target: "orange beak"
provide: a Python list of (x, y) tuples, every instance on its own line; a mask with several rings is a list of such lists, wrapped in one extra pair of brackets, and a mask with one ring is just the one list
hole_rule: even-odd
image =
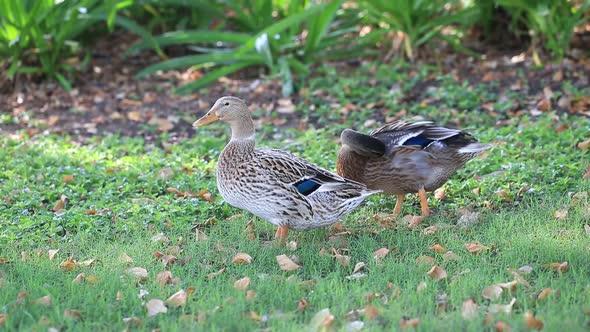
[(198, 127), (206, 125), (219, 120), (219, 118), (213, 110), (211, 110), (208, 112), (202, 117), (193, 123), (193, 127)]

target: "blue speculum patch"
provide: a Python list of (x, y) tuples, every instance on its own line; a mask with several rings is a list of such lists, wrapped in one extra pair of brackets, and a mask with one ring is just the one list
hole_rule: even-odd
[(306, 196), (312, 193), (318, 189), (321, 185), (313, 180), (309, 179), (307, 179), (295, 184), (296, 188), (297, 188), (298, 192)]

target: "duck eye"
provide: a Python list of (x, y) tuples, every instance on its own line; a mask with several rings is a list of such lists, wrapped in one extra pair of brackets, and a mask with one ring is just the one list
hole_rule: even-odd
[(229, 102), (225, 102), (224, 104), (225, 106), (229, 106)]

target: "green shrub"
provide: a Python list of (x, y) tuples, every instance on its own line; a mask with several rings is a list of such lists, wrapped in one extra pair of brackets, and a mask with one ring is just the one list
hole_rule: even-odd
[[(482, 20), (483, 25), (493, 22), (490, 18), (494, 15), (493, 11), (498, 7), (504, 8), (509, 13), (511, 21), (510, 28), (517, 36), (525, 35), (530, 36), (532, 44), (534, 60), (538, 65), (542, 64), (538, 55), (538, 48), (545, 48), (555, 60), (559, 61), (563, 58), (569, 47), (576, 26), (580, 25), (589, 20), (590, 0), (584, 0), (575, 2), (567, 0), (483, 0), (475, 2), (480, 8), (483, 17), (488, 18)], [(485, 30), (491, 32), (489, 25)]]
[(133, 4), (132, 0), (124, 1), (109, 0), (107, 1), (91, 0), (69, 1), (39, 0), (1, 0), (0, 5), (0, 58), (9, 63), (7, 74), (11, 80), (16, 75), (26, 73), (38, 73), (57, 79), (65, 89), (70, 90), (71, 82), (64, 74), (75, 70), (74, 66), (66, 62), (68, 58), (79, 53), (83, 50), (80, 37), (98, 21), (104, 21), (111, 30), (116, 23), (142, 35), (146, 40), (150, 40), (150, 35), (131, 21), (116, 15), (118, 11)]
[(391, 31), (400, 31), (405, 33), (404, 46), (405, 53), (408, 58), (414, 58), (416, 48), (435, 39), (445, 40), (455, 47), (460, 49), (460, 34), (446, 35), (441, 32), (444, 28), (453, 25), (460, 30), (473, 24), (477, 16), (473, 6), (463, 8), (460, 1), (424, 0), (362, 0), (361, 2), (368, 11), (370, 21)]
[[(247, 67), (258, 66), (267, 67), (271, 74), (279, 74), (283, 82), (283, 95), (292, 94), (294, 74), (307, 74), (310, 65), (317, 62), (352, 57), (367, 53), (366, 46), (374, 43), (380, 32), (373, 32), (359, 38), (359, 18), (356, 12), (343, 10), (339, 7), (344, 0), (337, 0), (329, 3), (311, 4), (307, 1), (227, 0), (227, 7), (221, 9), (227, 21), (217, 30), (200, 30), (176, 31), (165, 33), (154, 39), (160, 47), (183, 44), (196, 53), (160, 62), (145, 69), (137, 75), (141, 77), (162, 70), (192, 67), (199, 69), (204, 68), (208, 69), (207, 74), (198, 80), (181, 87), (176, 91), (181, 93), (193, 91), (227, 75)], [(136, 52), (150, 47), (149, 43), (141, 42), (130, 48), (129, 52)]]

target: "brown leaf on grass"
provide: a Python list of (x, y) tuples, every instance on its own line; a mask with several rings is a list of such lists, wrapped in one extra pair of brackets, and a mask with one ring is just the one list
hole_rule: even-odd
[(482, 296), (487, 299), (491, 301), (494, 301), (500, 298), (500, 297), (503, 292), (503, 288), (496, 284), (486, 287), (482, 292)]
[(590, 164), (586, 169), (584, 175), (583, 173), (582, 179), (589, 179), (590, 177)]
[(215, 272), (209, 273), (207, 276), (208, 280), (211, 280), (226, 271), (226, 269), (225, 267)]
[(173, 277), (172, 272), (170, 271), (162, 271), (158, 273), (156, 277), (156, 282), (161, 285), (159, 286), (164, 286), (172, 281)]
[(434, 198), (437, 200), (442, 201), (446, 196), (446, 189), (445, 187), (441, 187), (441, 188), (436, 189), (434, 193)]
[(564, 273), (568, 271), (569, 269), (568, 264), (567, 260), (566, 262), (558, 263), (551, 263), (544, 266), (555, 271)]
[(418, 256), (416, 259), (416, 263), (420, 265), (432, 265), (435, 263), (435, 259), (433, 257), (425, 255), (421, 255), (423, 256)]
[(554, 217), (555, 219), (563, 221), (567, 219), (568, 215), (568, 210), (556, 210), (554, 213)]
[(291, 241), (286, 244), (286, 248), (292, 251), (295, 251), (297, 249), (298, 245), (299, 244), (295, 241)]
[(234, 282), (234, 288), (241, 290), (246, 290), (248, 287), (250, 283), (250, 279), (249, 277), (246, 277), (239, 279)]
[(528, 288), (532, 286), (522, 277), (521, 273), (525, 273), (528, 274), (532, 272), (532, 268), (530, 266), (526, 265), (517, 270), (513, 269), (508, 269), (514, 278), (514, 281)]
[(67, 271), (72, 271), (75, 267), (76, 269), (77, 264), (76, 260), (75, 260), (70, 257), (66, 260), (64, 262), (60, 263), (59, 267)]
[(250, 219), (247, 223), (246, 225), (246, 229), (247, 239), (253, 241), (257, 240), (256, 239), (255, 225), (253, 220)]
[(4, 257), (0, 257), (0, 264), (2, 264), (9, 263), (10, 261), (9, 259)]
[(436, 225), (432, 225), (427, 227), (423, 230), (424, 235), (432, 235), (436, 233), (438, 231), (439, 227)]
[(198, 229), (196, 229), (195, 232), (195, 241), (197, 242), (201, 241), (205, 241), (209, 239), (209, 238), (205, 233)]
[(479, 252), (486, 251), (490, 250), (492, 248), (483, 245), (478, 242), (474, 242), (472, 243), (467, 243), (465, 246), (466, 249), (471, 253), (475, 255), (477, 255)]
[(81, 283), (85, 278), (86, 277), (84, 273), (79, 273), (72, 281), (72, 283)]
[(124, 273), (133, 277), (140, 281), (146, 280), (148, 277), (148, 272), (145, 268), (139, 267), (133, 267), (125, 270)]
[(153, 255), (156, 259), (159, 259), (163, 257), (164, 255), (165, 254), (160, 251), (155, 251)]
[(334, 256), (333, 256), (336, 260), (338, 262), (343, 266), (349, 266), (350, 264), (350, 258), (349, 256), (340, 254), (336, 249), (332, 248), (332, 250), (334, 254)]
[(62, 182), (66, 184), (74, 180), (74, 176), (72, 175), (65, 175), (62, 180)]
[(78, 265), (84, 267), (88, 267), (90, 266), (98, 260), (96, 259), (89, 259), (78, 263)]
[(542, 321), (534, 317), (534, 316), (530, 311), (526, 311), (524, 317), (526, 325), (529, 329), (540, 330), (538, 331), (542, 330), (544, 325)]
[(307, 307), (308, 306), (308, 302), (305, 298), (301, 298), (298, 302), (297, 309), (296, 307), (296, 312), (300, 312), (304, 311)]
[(413, 215), (411, 216), (405, 216), (403, 219), (408, 222), (407, 223), (408, 228), (412, 229), (417, 228), (426, 217), (421, 215)]
[(176, 257), (172, 255), (163, 255), (160, 259), (164, 266), (165, 267), (167, 267), (171, 265), (175, 262), (177, 261), (177, 257)]
[(506, 323), (502, 321), (497, 321), (494, 325), (496, 332), (508, 332), (512, 330), (512, 328)]
[(538, 301), (542, 301), (547, 298), (550, 294), (554, 292), (551, 288), (544, 288), (540, 293), (537, 298)]
[(577, 144), (577, 148), (582, 150), (586, 150), (590, 148), (590, 139), (581, 142)]
[(133, 263), (133, 259), (130, 257), (125, 253), (121, 253), (121, 255), (119, 257), (119, 261), (124, 264), (129, 265)]
[(62, 194), (60, 197), (60, 198), (54, 205), (52, 209), (52, 211), (57, 212), (65, 208), (65, 205), (68, 197)]
[(431, 278), (436, 281), (439, 281), (446, 278), (447, 276), (447, 272), (439, 266), (435, 265), (427, 272), (427, 275)]
[(493, 314), (500, 313), (505, 313), (509, 314), (511, 311), (513, 306), (517, 299), (513, 297), (510, 303), (506, 305), (500, 304), (493, 304), (489, 306), (488, 311)]
[(183, 290), (182, 289), (172, 295), (164, 302), (170, 306), (175, 307), (185, 306), (187, 298), (187, 293)]
[(73, 309), (65, 309), (64, 312), (64, 316), (66, 319), (77, 320), (81, 318), (82, 318), (82, 314), (80, 311)]
[(146, 306), (148, 313), (148, 317), (151, 317), (156, 315), (160, 313), (167, 313), (168, 310), (163, 301), (158, 299), (151, 299), (151, 300), (147, 302), (145, 306)]
[(464, 301), (462, 305), (462, 309), (461, 312), (463, 319), (468, 320), (475, 318), (477, 316), (478, 306), (476, 302), (472, 299), (467, 299), (469, 300)]
[(377, 250), (373, 253), (373, 258), (378, 261), (379, 261), (384, 258), (388, 254), (390, 250), (384, 247)]
[(131, 327), (139, 327), (142, 325), (142, 321), (139, 318), (134, 316), (135, 317), (129, 317), (123, 318), (123, 322), (127, 325)]
[(246, 299), (248, 300), (252, 300), (254, 299), (256, 295), (256, 291), (252, 290), (247, 290), (246, 293)]
[(250, 264), (252, 260), (252, 258), (249, 254), (245, 253), (237, 253), (232, 260), (232, 263), (245, 264)]
[(29, 294), (29, 292), (27, 291), (22, 291), (17, 294), (16, 304), (19, 305), (23, 303)]
[(366, 305), (364, 309), (364, 316), (370, 321), (375, 320), (375, 319), (379, 314), (377, 307), (373, 305)]
[(52, 301), (51, 297), (48, 295), (42, 297), (31, 301), (32, 304), (36, 304), (40, 305), (49, 306), (51, 305)]
[(363, 262), (359, 262), (357, 263), (356, 263), (353, 269), (353, 274), (358, 272), (362, 269), (366, 267), (366, 264)]
[(0, 314), (0, 327), (5, 325), (6, 321), (6, 320), (8, 316), (7, 314)]
[(156, 178), (163, 180), (169, 180), (173, 178), (174, 176), (174, 170), (170, 167), (165, 167), (160, 170), (156, 176)]
[(516, 290), (516, 287), (518, 283), (517, 279), (512, 281), (503, 283), (496, 284), (499, 286), (503, 289), (507, 290), (512, 291)]
[(276, 256), (276, 260), (279, 265), (280, 269), (284, 271), (292, 271), (298, 269), (300, 266), (292, 261), (290, 258), (283, 254), (283, 255)]
[(310, 331), (315, 332), (320, 332), (327, 331), (330, 327), (333, 322), (335, 317), (331, 314), (329, 308), (325, 308), (316, 313), (311, 320), (310, 325)]
[(55, 249), (53, 250), (48, 250), (48, 254), (49, 260), (53, 260), (54, 259), (56, 254), (61, 250), (59, 249)]
[(399, 323), (401, 329), (402, 328), (403, 329), (411, 327), (416, 327), (419, 325), (420, 321), (420, 319), (419, 318), (415, 318), (411, 319), (408, 317), (402, 317), (402, 318)]
[(442, 246), (439, 244), (435, 244), (431, 246), (430, 249), (438, 253), (440, 253), (442, 254), (446, 252), (446, 249)]

